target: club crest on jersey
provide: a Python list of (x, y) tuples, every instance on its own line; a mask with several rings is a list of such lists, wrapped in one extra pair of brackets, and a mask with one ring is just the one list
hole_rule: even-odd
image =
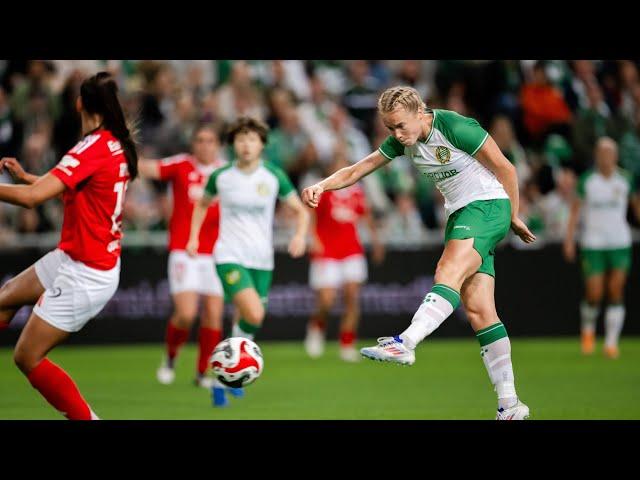
[(435, 150), (435, 156), (438, 161), (442, 164), (445, 164), (449, 162), (451, 154), (449, 149), (446, 147), (442, 146), (438, 146)]
[(257, 193), (261, 196), (268, 196), (269, 194), (269, 188), (267, 184), (262, 182), (258, 184), (257, 183), (256, 189)]

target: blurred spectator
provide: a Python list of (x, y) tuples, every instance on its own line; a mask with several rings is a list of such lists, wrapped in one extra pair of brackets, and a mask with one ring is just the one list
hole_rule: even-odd
[(619, 139), (625, 129), (625, 119), (612, 113), (604, 98), (603, 91), (595, 79), (591, 78), (584, 83), (587, 106), (579, 110), (572, 128), (572, 136), (576, 157), (577, 166), (582, 171), (592, 163), (592, 154), (597, 138), (604, 136), (608, 136)]
[(569, 218), (570, 208), (571, 202), (575, 194), (577, 179), (576, 175), (571, 169), (563, 168), (553, 170), (555, 187), (542, 197), (539, 202), (539, 206), (545, 229), (545, 240), (559, 241), (564, 238)]
[(369, 138), (373, 134), (374, 122), (377, 111), (377, 104), (380, 86), (375, 78), (371, 75), (370, 68), (368, 61), (362, 60), (355, 60), (349, 64), (350, 81), (350, 85), (343, 97), (343, 104), (348, 110), (350, 114), (356, 121), (359, 126)]
[(504, 155), (516, 167), (520, 188), (529, 177), (531, 173), (531, 169), (528, 163), (525, 151), (518, 141), (515, 135), (512, 124), (508, 117), (504, 115), (498, 115), (492, 120), (489, 132)]
[(596, 76), (596, 70), (594, 62), (587, 60), (574, 60), (569, 63), (574, 75), (570, 78), (565, 87), (565, 93), (564, 95), (568, 105), (573, 112), (584, 109), (589, 109), (591, 104), (587, 91), (588, 85), (597, 81)]
[(629, 119), (633, 119), (635, 110), (638, 108), (640, 98), (638, 91), (640, 84), (638, 69), (635, 63), (629, 60), (618, 61), (620, 90), (620, 107), (621, 113)]
[(191, 91), (187, 90), (177, 96), (175, 103), (175, 115), (168, 118), (166, 122), (162, 124), (159, 130), (158, 139), (156, 143), (156, 149), (160, 157), (166, 157), (189, 150), (192, 135), (199, 122), (198, 113), (194, 95)]
[(393, 83), (397, 84), (410, 86), (416, 89), (420, 95), (422, 99), (426, 101), (432, 95), (432, 86), (422, 77), (421, 62), (416, 60), (403, 60), (397, 73), (397, 77)]
[[(139, 124), (142, 142), (147, 145), (155, 145), (159, 138), (161, 129), (168, 120), (174, 113), (174, 106), (171, 98), (174, 88), (174, 78), (173, 73), (168, 64), (150, 61), (139, 62), (138, 69), (144, 80), (144, 92), (141, 99), (141, 109), (139, 118), (140, 124)], [(151, 153), (146, 156), (158, 156)]]
[(532, 141), (539, 143), (543, 140), (545, 135), (554, 131), (564, 134), (568, 133), (571, 117), (571, 113), (560, 91), (552, 85), (547, 75), (545, 63), (541, 61), (534, 64), (532, 81), (526, 83), (521, 89), (520, 98), (522, 105), (524, 126)]
[(628, 170), (633, 174), (636, 181), (640, 181), (640, 108), (635, 111), (634, 126), (630, 128), (621, 136), (619, 144), (619, 156), (620, 166)]
[(76, 103), (80, 93), (80, 87), (82, 82), (85, 77), (82, 71), (78, 70), (72, 70), (69, 75), (60, 94), (61, 104), (61, 113), (54, 125), (53, 134), (53, 140), (56, 158), (60, 158), (78, 142), (81, 136), (81, 123), (80, 118), (76, 109)]
[(288, 90), (294, 94), (296, 101), (304, 101), (310, 98), (311, 92), (309, 80), (306, 74), (303, 62), (298, 60), (274, 60), (269, 62), (269, 69), (265, 75), (264, 81), (267, 87), (279, 87)]
[(4, 89), (0, 86), (0, 158), (7, 156), (16, 157), (18, 154), (22, 140), (22, 130), (21, 125), (14, 116)]
[(409, 241), (418, 241), (427, 235), (413, 197), (410, 193), (400, 193), (395, 200), (395, 209), (388, 217), (385, 223), (384, 230), (384, 238), (399, 238)]
[(11, 97), (11, 104), (14, 115), (23, 124), (25, 136), (29, 135), (40, 123), (51, 123), (57, 119), (59, 112), (59, 99), (53, 92), (48, 82), (52, 67), (50, 63), (40, 60), (31, 60), (27, 66), (27, 75), (24, 81), (16, 85)]
[(244, 61), (236, 61), (232, 66), (228, 83), (224, 84), (217, 92), (217, 97), (218, 111), (220, 115), (226, 122), (230, 122), (241, 116), (246, 115), (255, 117), (265, 120), (267, 112), (265, 110), (262, 97), (258, 89), (252, 84), (251, 71), (249, 64)]
[(279, 126), (269, 133), (268, 142), (264, 152), (265, 159), (271, 162), (285, 170), (295, 185), (299, 186), (300, 178), (317, 160), (317, 155), (309, 136), (303, 129), (297, 112), (294, 106), (290, 105), (283, 108), (279, 113), (278, 122)]

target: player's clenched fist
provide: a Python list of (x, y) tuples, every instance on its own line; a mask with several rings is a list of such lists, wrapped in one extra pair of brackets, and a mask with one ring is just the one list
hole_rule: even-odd
[(315, 208), (317, 207), (319, 203), (320, 197), (324, 190), (320, 184), (315, 184), (303, 190), (302, 195), (302, 199), (305, 204), (310, 207)]

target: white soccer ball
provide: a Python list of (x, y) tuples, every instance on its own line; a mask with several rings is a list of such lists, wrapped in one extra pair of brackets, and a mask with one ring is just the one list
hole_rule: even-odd
[(252, 383), (261, 375), (264, 364), (262, 353), (258, 345), (254, 342), (248, 339), (240, 337), (230, 337), (220, 342), (215, 348), (210, 360), (211, 367), (214, 375), (219, 381), (228, 386), (234, 388), (238, 388), (243, 387)]

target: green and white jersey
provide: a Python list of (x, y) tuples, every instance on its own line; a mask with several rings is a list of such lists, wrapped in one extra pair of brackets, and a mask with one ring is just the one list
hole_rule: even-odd
[(282, 199), (296, 192), (290, 180), (282, 170), (261, 160), (259, 166), (252, 172), (244, 172), (238, 169), (235, 162), (214, 171), (209, 178), (205, 191), (211, 197), (218, 195), (220, 209), (220, 220), (219, 235), (214, 248), (215, 264), (236, 263), (248, 268), (264, 270), (272, 270), (274, 265), (273, 252), (273, 221), (275, 205), (277, 197)]
[(579, 179), (577, 191), (583, 202), (582, 206), (580, 244), (583, 249), (614, 249), (630, 247), (632, 240), (630, 227), (627, 221), (627, 210), (629, 198), (634, 191), (632, 176), (624, 170), (618, 169), (608, 178), (594, 170), (587, 171)]
[(391, 135), (378, 147), (381, 154), (391, 160), (400, 157), (405, 157), (413, 162), (419, 171), (434, 181), (436, 186), (444, 197), (447, 217), (457, 210), (474, 201), (507, 198), (507, 193), (494, 174), (473, 157), (482, 146), (488, 137), (488, 133), (481, 127), (477, 121), (452, 111), (435, 109), (431, 132), (425, 142), (418, 141), (412, 147), (406, 147)]

